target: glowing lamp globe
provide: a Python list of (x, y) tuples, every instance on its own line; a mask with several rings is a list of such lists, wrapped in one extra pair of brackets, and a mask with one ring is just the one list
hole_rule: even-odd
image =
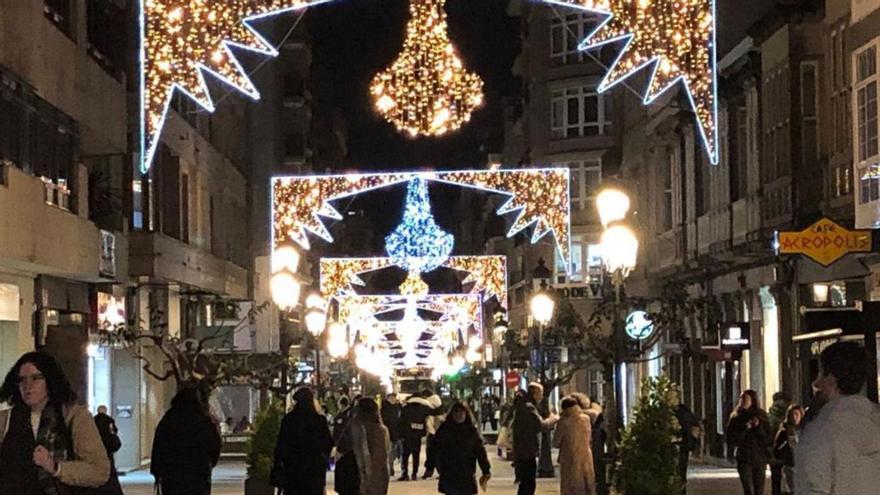
[(636, 266), (639, 243), (633, 231), (628, 227), (621, 225), (616, 225), (609, 228), (602, 234), (600, 242), (602, 257), (608, 271), (613, 273), (619, 271), (626, 275)]
[(623, 192), (616, 189), (605, 189), (599, 193), (596, 199), (596, 204), (602, 225), (606, 227), (613, 222), (623, 220), (630, 208), (630, 198)]
[(313, 309), (307, 313), (305, 319), (307, 329), (312, 335), (317, 336), (323, 332), (325, 328), (327, 319), (325, 313), (317, 309)]
[(283, 271), (272, 276), (270, 283), (270, 288), (273, 301), (280, 309), (285, 310), (295, 307), (298, 303), (300, 291), (300, 284), (290, 272)]
[(552, 319), (555, 304), (553, 300), (547, 293), (539, 292), (532, 297), (530, 307), (532, 315), (540, 324), (545, 325)]
[(320, 295), (316, 294), (310, 294), (306, 300), (306, 308), (311, 309), (315, 309), (323, 311), (326, 309), (326, 302)]
[(293, 273), (297, 271), (300, 259), (300, 255), (297, 250), (290, 246), (284, 246), (274, 251), (272, 255), (271, 264), (272, 273), (277, 273), (285, 269)]

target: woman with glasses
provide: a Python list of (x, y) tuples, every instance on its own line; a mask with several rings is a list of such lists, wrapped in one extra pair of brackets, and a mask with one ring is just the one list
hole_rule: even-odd
[(67, 492), (70, 487), (101, 487), (107, 483), (110, 476), (110, 462), (91, 414), (84, 406), (75, 404), (75, 395), (59, 364), (49, 354), (32, 352), (22, 356), (7, 374), (0, 393), (0, 399), (11, 402), (13, 409), (0, 412), (0, 431), (2, 435), (0, 446), (0, 493), (31, 495), (56, 495)]

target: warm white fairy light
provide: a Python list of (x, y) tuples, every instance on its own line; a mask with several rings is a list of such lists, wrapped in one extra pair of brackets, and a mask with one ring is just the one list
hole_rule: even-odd
[(650, 103), (681, 80), (696, 115), (711, 163), (718, 163), (716, 40), (715, 0), (569, 0), (543, 0), (550, 3), (580, 8), (606, 17), (581, 45), (581, 49), (591, 49), (605, 44), (623, 42), (625, 45), (598, 89), (603, 92), (643, 68), (651, 66), (651, 77), (645, 96), (645, 103)]
[(389, 68), (375, 76), (371, 85), (371, 90), (377, 110), (400, 131), (412, 136), (442, 136), (459, 128), (469, 120), (474, 109), (483, 103), (482, 81), (478, 75), (467, 72), (448, 37), (445, 8), (446, 0), (410, 0), (410, 18), (408, 22), (402, 51)]

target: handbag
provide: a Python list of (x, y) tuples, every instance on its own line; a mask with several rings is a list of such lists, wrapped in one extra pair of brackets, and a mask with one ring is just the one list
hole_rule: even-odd
[[(107, 481), (102, 485), (98, 487), (80, 487), (68, 485), (55, 478), (55, 487), (58, 495), (124, 495), (115, 470), (111, 466), (111, 471)], [(63, 433), (66, 437), (68, 447), (69, 445), (67, 460), (76, 460), (76, 455), (74, 450), (74, 446), (71, 427), (63, 418), (62, 413), (62, 420), (59, 424), (63, 425)]]

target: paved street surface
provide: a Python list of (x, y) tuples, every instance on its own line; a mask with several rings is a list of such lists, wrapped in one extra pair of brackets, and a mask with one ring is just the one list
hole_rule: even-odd
[[(735, 470), (703, 466), (693, 467), (689, 475), (689, 495), (737, 495), (741, 493), (737, 479)], [(245, 471), (243, 462), (236, 460), (224, 460), (214, 471), (214, 484), (213, 495), (243, 495), (244, 475)], [(489, 484), (489, 495), (515, 495), (516, 487), (513, 482), (513, 471), (509, 463), (493, 457), (493, 478)], [(153, 479), (146, 470), (127, 474), (121, 478), (126, 495), (153, 495)], [(392, 481), (389, 495), (422, 495), (437, 494), (437, 480), (406, 482)], [(558, 478), (551, 480), (539, 480), (537, 495), (559, 494)], [(332, 473), (328, 478), (328, 494), (336, 494), (332, 490)]]

